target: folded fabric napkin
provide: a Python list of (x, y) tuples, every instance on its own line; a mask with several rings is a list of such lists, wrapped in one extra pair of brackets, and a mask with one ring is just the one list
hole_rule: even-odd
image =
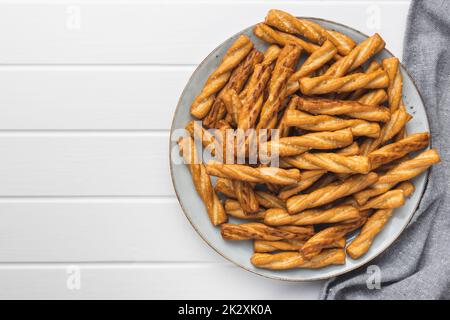
[(413, 0), (409, 12), (407, 30), (404, 45), (403, 61), (412, 75), (423, 97), (430, 122), (433, 148), (437, 149), (441, 157), (441, 163), (432, 167), (426, 191), (412, 222), (397, 241), (388, 249), (369, 264), (380, 267), (381, 281), (379, 289), (366, 285), (370, 275), (367, 271), (367, 265), (345, 275), (327, 281), (321, 296), (322, 299), (450, 299), (450, 191), (449, 168), (450, 148), (450, 0)]

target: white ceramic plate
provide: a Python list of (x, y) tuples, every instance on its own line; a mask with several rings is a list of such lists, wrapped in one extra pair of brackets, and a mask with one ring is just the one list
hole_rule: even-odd
[[(315, 270), (299, 269), (276, 271), (256, 268), (249, 262), (253, 251), (252, 241), (227, 241), (221, 238), (220, 228), (212, 226), (209, 220), (203, 204), (196, 192), (188, 169), (185, 165), (175, 164), (172, 160), (178, 157), (178, 148), (176, 144), (176, 138), (173, 134), (176, 129), (183, 128), (192, 118), (189, 112), (191, 103), (202, 88), (204, 83), (210, 74), (216, 69), (227, 49), (239, 35), (245, 34), (253, 41), (257, 49), (264, 51), (268, 45), (252, 34), (253, 25), (227, 40), (210, 53), (194, 72), (183, 91), (176, 109), (171, 128), (170, 155), (170, 165), (173, 184), (182, 209), (194, 228), (205, 241), (215, 250), (226, 259), (247, 270), (266, 277), (282, 280), (297, 281), (304, 281), (325, 279), (346, 273), (367, 263), (388, 248), (400, 235), (412, 217), (421, 199), (426, 186), (428, 173), (423, 174), (413, 180), (416, 189), (413, 195), (404, 206), (396, 209), (394, 215), (374, 241), (370, 249), (364, 256), (357, 260), (347, 257), (346, 265), (335, 265)], [(408, 112), (413, 115), (413, 119), (407, 124), (408, 133), (412, 133), (429, 131), (428, 121), (423, 102), (417, 88), (403, 65), (401, 69), (403, 77), (403, 96)], [(351, 36), (357, 42), (363, 41), (367, 36), (349, 27), (329, 21), (313, 18), (305, 18), (316, 22), (329, 29), (333, 29)], [(378, 59), (393, 56), (387, 49), (377, 56)]]

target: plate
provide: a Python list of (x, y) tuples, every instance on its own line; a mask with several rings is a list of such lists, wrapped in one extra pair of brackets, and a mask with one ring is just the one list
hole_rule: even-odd
[[(369, 251), (358, 260), (354, 260), (347, 256), (345, 265), (336, 265), (314, 270), (303, 269), (281, 270), (267, 270), (254, 267), (249, 261), (253, 251), (252, 241), (226, 241), (221, 236), (219, 227), (214, 227), (210, 222), (203, 204), (194, 187), (189, 170), (185, 165), (176, 163), (178, 153), (176, 129), (184, 128), (187, 123), (194, 118), (189, 113), (191, 103), (201, 90), (207, 78), (217, 67), (226, 51), (239, 35), (244, 34), (250, 38), (258, 50), (263, 51), (269, 46), (253, 34), (251, 26), (225, 41), (209, 54), (193, 73), (182, 93), (177, 106), (173, 119), (170, 138), (170, 167), (173, 185), (179, 202), (184, 213), (194, 228), (207, 244), (225, 258), (242, 268), (259, 275), (274, 279), (293, 281), (302, 281), (321, 280), (344, 274), (368, 263), (385, 250), (399, 237), (411, 219), (419, 204), (426, 186), (428, 171), (417, 177), (413, 181), (416, 188), (414, 193), (404, 206), (396, 209), (394, 215), (375, 239)], [(403, 97), (406, 108), (413, 118), (407, 125), (408, 133), (429, 132), (429, 125), (423, 101), (413, 80), (402, 64), (401, 69), (403, 77)], [(359, 43), (369, 36), (347, 26), (330, 21), (315, 18), (301, 17), (315, 22), (329, 29), (337, 30), (350, 36)], [(386, 49), (377, 55), (375, 59), (379, 59), (394, 56)], [(234, 222), (231, 218), (230, 222)]]

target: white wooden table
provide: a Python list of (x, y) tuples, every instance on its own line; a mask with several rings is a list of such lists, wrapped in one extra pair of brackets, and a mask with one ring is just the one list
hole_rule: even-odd
[(168, 168), (168, 130), (178, 97), (195, 66), (219, 43), (240, 30), (262, 20), (269, 8), (284, 9), (298, 15), (321, 17), (341, 22), (367, 33), (380, 32), (395, 55), (401, 55), (409, 1), (224, 1), (118, 1), (112, 0), (90, 1), (0, 1), (0, 298), (116, 298), (185, 299), (189, 298), (284, 299), (317, 298), (322, 283), (291, 283), (268, 280), (237, 268), (226, 261), (203, 242), (184, 217), (174, 196)]

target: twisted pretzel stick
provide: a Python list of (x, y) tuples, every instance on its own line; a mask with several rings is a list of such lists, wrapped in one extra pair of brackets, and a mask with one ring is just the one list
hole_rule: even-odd
[(191, 114), (200, 119), (204, 118), (209, 112), (215, 99), (216, 93), (224, 87), (228, 81), (234, 68), (244, 59), (253, 48), (253, 44), (248, 37), (241, 35), (230, 47), (223, 58), (221, 63), (217, 69), (210, 75), (199, 95), (195, 99), (191, 106)]
[(378, 33), (377, 33), (363, 41), (354, 48), (353, 48), (351, 52), (343, 58), (336, 62), (326, 71), (325, 75), (336, 77), (341, 77), (345, 75), (349, 72), (353, 71), (359, 67), (367, 61), (374, 55), (384, 49), (385, 43)]
[(388, 95), (389, 103), (389, 107), (392, 112), (396, 111), (399, 107), (401, 103), (402, 97), (402, 92), (403, 78), (400, 71), (399, 62), (398, 58), (394, 57), (389, 58), (382, 59), (382, 63), (383, 69), (387, 72), (389, 79)]
[(313, 115), (297, 110), (288, 110), (286, 113), (286, 126), (293, 126), (310, 131), (334, 131), (349, 128), (351, 129), (353, 136), (359, 136), (378, 137), (380, 133), (380, 127), (378, 123), (357, 119), (344, 119), (337, 117), (326, 115)]
[(279, 156), (282, 157), (292, 156), (300, 154), (312, 149), (318, 149), (322, 150), (340, 148), (352, 144), (353, 140), (353, 136), (350, 129), (345, 129), (332, 132), (321, 132), (306, 134), (302, 136), (297, 136), (281, 138), (280, 139), (267, 142), (266, 146), (262, 146), (271, 153), (271, 150), (278, 150)]
[(398, 133), (400, 132), (405, 125), (412, 117), (406, 112), (404, 105), (401, 105), (397, 110), (392, 113), (389, 121), (385, 124), (381, 130), (379, 137), (375, 139), (366, 139), (361, 145), (361, 154), (366, 155), (375, 150), (380, 146), (384, 145)]
[(311, 75), (315, 71), (322, 67), (336, 55), (337, 51), (336, 47), (329, 41), (327, 39), (320, 48), (311, 54), (301, 66), (299, 70), (297, 71), (291, 76), (287, 85), (287, 95), (291, 94), (299, 90), (300, 86), (299, 80), (304, 77)]
[(261, 110), (260, 119), (256, 129), (268, 128), (268, 124), (280, 109), (280, 106), (286, 96), (286, 88), (287, 82), (292, 74), (296, 63), (301, 53), (301, 48), (293, 44), (287, 44), (282, 50), (275, 66), (269, 86), (268, 97)]
[(325, 170), (308, 170), (310, 171), (306, 171), (302, 172), (301, 176), (301, 180), (294, 187), (290, 187), (287, 189), (283, 189), (278, 195), (279, 199), (286, 200), (292, 196), (295, 195), (311, 186), (312, 185), (322, 177), (326, 172)]
[(411, 152), (419, 150), (427, 147), (429, 143), (430, 135), (428, 132), (424, 132), (411, 135), (397, 142), (389, 144), (383, 147), (368, 154), (368, 156), (371, 166), (372, 170), (377, 168), (382, 165), (403, 157)]
[(248, 182), (236, 180), (233, 180), (232, 182), (236, 197), (242, 208), (247, 214), (255, 213), (259, 211), (259, 203), (256, 196), (252, 186)]
[(436, 150), (432, 149), (423, 152), (414, 158), (403, 162), (379, 177), (378, 181), (367, 189), (359, 192), (353, 195), (359, 205), (364, 205), (368, 200), (370, 198), (386, 192), (394, 187), (397, 183), (411, 179), (428, 169), (432, 165), (440, 162), (440, 158)]
[(270, 209), (266, 211), (264, 218), (264, 223), (271, 226), (294, 225), (309, 225), (325, 223), (333, 223), (347, 221), (358, 220), (360, 216), (359, 210), (350, 205), (343, 205), (327, 209), (315, 209), (307, 210), (295, 215), (290, 215), (285, 209)]
[(286, 170), (274, 167), (262, 167), (254, 168), (249, 166), (236, 164), (225, 164), (215, 161), (211, 161), (206, 164), (206, 170), (208, 174), (219, 177), (251, 182), (258, 183), (271, 183), (285, 185), (289, 185), (297, 183), (300, 179), (300, 173), (298, 169), (294, 169)]
[(217, 225), (221, 224), (227, 221), (227, 216), (220, 200), (214, 190), (211, 183), (209, 175), (206, 172), (205, 166), (203, 164), (199, 163), (194, 141), (191, 137), (183, 137), (178, 142), (180, 150), (187, 163), (189, 169), (191, 173), (194, 185), (199, 195), (203, 201), (212, 224)]
[(357, 101), (363, 104), (370, 105), (380, 105), (387, 101), (388, 97), (387, 92), (383, 89), (376, 89), (378, 90), (373, 90), (368, 92), (359, 98)]
[(219, 139), (218, 141), (214, 135), (204, 128), (200, 124), (193, 120), (189, 122), (185, 128), (193, 138), (201, 139), (202, 145), (205, 149), (210, 151), (212, 156), (216, 155), (216, 150), (221, 150), (222, 146)]
[(350, 146), (340, 149), (336, 150), (336, 154), (338, 154), (346, 156), (354, 156), (359, 154), (360, 150), (359, 146), (357, 142), (355, 142), (350, 145)]
[(299, 46), (307, 52), (311, 54), (318, 50), (320, 46), (307, 42), (297, 37), (290, 34), (279, 31), (273, 29), (265, 23), (260, 23), (254, 26), (253, 32), (256, 36), (266, 42), (283, 46), (287, 45), (289, 43), (293, 43)]
[(339, 93), (342, 92), (350, 92), (361, 88), (372, 89), (387, 88), (389, 80), (385, 71), (381, 70), (379, 70), (366, 74), (364, 73), (355, 73), (347, 76), (335, 78), (327, 75), (311, 78), (307, 77), (300, 79), (300, 89), (303, 94), (308, 95), (317, 95), (335, 92)]
[(281, 118), (277, 125), (277, 129), (279, 130), (279, 137), (284, 137), (289, 136), (290, 131), (290, 127), (287, 123), (287, 117), (288, 112), (296, 109), (298, 101), (297, 102), (298, 97), (296, 96), (292, 96), (289, 101), (288, 105), (285, 109)]
[(355, 46), (355, 42), (349, 37), (335, 31), (330, 31), (311, 21), (303, 19), (298, 19), (288, 13), (278, 10), (269, 10), (267, 17), (266, 15), (265, 23), (282, 31), (303, 36), (315, 43), (322, 44), (328, 39), (336, 46), (340, 54), (347, 55)]
[(323, 251), (309, 260), (306, 260), (302, 254), (298, 252), (284, 252), (275, 254), (261, 253), (254, 253), (251, 259), (251, 262), (255, 267), (276, 270), (284, 270), (296, 268), (316, 269), (335, 264), (344, 264), (346, 256), (343, 249), (328, 249)]
[(286, 225), (282, 226), (276, 227), (279, 231), (280, 230), (292, 233), (297, 235), (295, 239), (300, 240), (305, 240), (310, 238), (315, 233), (314, 230), (313, 226), (295, 226)]
[(281, 50), (276, 46), (270, 46), (266, 51), (264, 55), (264, 59), (262, 63), (255, 66), (254, 71), (249, 80), (247, 85), (240, 95), (242, 102), (242, 106), (240, 114), (238, 118), (238, 128), (244, 130), (251, 128), (255, 125), (258, 116), (262, 107), (264, 90), (270, 78), (273, 68), (273, 63), (277, 58)]
[(223, 238), (229, 240), (248, 240), (252, 239), (274, 241), (286, 239), (304, 239), (306, 234), (310, 235), (311, 233), (309, 230), (308, 233), (300, 234), (295, 233), (267, 226), (265, 224), (256, 222), (251, 222), (249, 223), (238, 224), (234, 224), (226, 223), (221, 225), (221, 233)]
[(345, 156), (334, 153), (305, 153), (294, 157), (283, 158), (284, 161), (299, 169), (316, 170), (324, 169), (324, 170), (336, 173), (359, 173), (368, 174), (370, 167), (368, 158), (363, 156)]
[(347, 234), (357, 229), (364, 224), (367, 220), (366, 214), (364, 212), (359, 220), (349, 223), (345, 223), (326, 228), (317, 233), (308, 240), (301, 249), (300, 253), (303, 253), (306, 258), (309, 258), (320, 253), (321, 250), (326, 246), (328, 246), (335, 241), (342, 238)]
[(238, 121), (239, 114), (242, 109), (242, 103), (237, 93), (234, 89), (229, 89), (224, 94), (222, 98), (222, 101), (229, 116), (230, 115), (231, 116), (232, 124), (235, 125), (239, 122)]
[[(354, 92), (341, 94), (342, 95), (344, 95), (344, 97), (339, 99), (348, 100), (358, 100), (364, 96), (366, 94), (371, 92), (365, 89), (359, 89), (355, 91)], [(382, 65), (375, 60), (370, 62), (368, 66), (364, 71), (359, 72), (370, 73), (374, 71), (382, 69)], [(359, 68), (356, 68), (352, 73), (356, 73)]]
[(236, 68), (232, 73), (228, 82), (225, 86), (220, 92), (217, 96), (207, 116), (203, 120), (203, 124), (208, 127), (216, 126), (215, 125), (216, 122), (224, 118), (226, 111), (226, 106), (224, 105), (222, 100), (224, 95), (229, 91), (227, 90), (233, 90), (237, 93), (241, 92), (246, 82), (252, 73), (256, 64), (260, 63), (263, 59), (264, 55), (254, 48), (247, 56)]
[(373, 198), (367, 202), (364, 206), (360, 207), (360, 210), (375, 209), (393, 209), (400, 206), (404, 205), (405, 199), (404, 192), (401, 190), (391, 190), (379, 196)]
[(229, 199), (227, 199), (224, 204), (225, 210), (228, 215), (236, 218), (249, 220), (247, 219), (254, 219), (259, 220), (264, 219), (265, 213), (265, 211), (261, 211), (254, 213), (248, 214), (250, 213), (244, 212), (244, 211), (238, 201)]
[(294, 214), (309, 208), (312, 208), (323, 205), (355, 193), (364, 189), (378, 180), (378, 175), (372, 172), (366, 175), (355, 175), (339, 183), (335, 183), (312, 192), (308, 194), (299, 195), (292, 197), (287, 200), (287, 209), (290, 214)]
[[(394, 209), (381, 209), (372, 214), (362, 228), (359, 234), (351, 243), (346, 250), (352, 259), (357, 259), (366, 253), (369, 249), (374, 239), (381, 231), (385, 225), (392, 215)], [(408, 197), (414, 192), (414, 185), (409, 182), (405, 182), (400, 185), (396, 188), (403, 190), (405, 196)]]
[[(274, 241), (254, 240), (254, 253), (267, 253), (275, 251), (299, 251), (303, 245), (304, 245), (305, 241), (297, 240), (286, 240)], [(345, 237), (330, 244), (329, 248), (344, 248), (346, 244)]]
[(334, 115), (344, 115), (360, 119), (371, 121), (376, 121), (387, 122), (390, 118), (390, 110), (384, 107), (371, 105), (366, 105), (356, 101), (339, 100), (335, 100), (319, 98), (299, 98), (297, 108), (304, 111), (315, 114)]

